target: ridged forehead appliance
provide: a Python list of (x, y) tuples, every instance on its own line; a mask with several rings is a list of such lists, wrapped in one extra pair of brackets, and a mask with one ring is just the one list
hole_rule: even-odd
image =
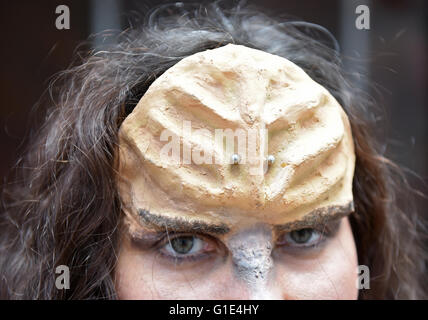
[[(186, 216), (211, 219), (220, 224), (229, 208), (255, 218), (262, 216), (283, 223), (288, 219), (295, 220), (318, 208), (347, 205), (353, 201), (352, 186), (355, 158), (352, 136), (348, 119), (341, 106), (325, 88), (311, 79), (301, 68), (287, 59), (258, 50), (239, 45), (228, 44), (222, 47), (197, 53), (181, 60), (154, 81), (132, 112), (122, 123), (119, 133), (119, 177), (127, 183), (120, 184), (119, 193), (132, 208), (148, 208), (155, 213), (166, 213), (172, 217)], [(213, 139), (217, 129), (250, 132), (255, 132), (254, 149), (268, 170), (247, 161), (246, 153), (241, 150), (226, 150), (223, 141)], [(208, 155), (223, 157), (224, 162), (196, 163), (194, 159), (188, 163), (183, 158), (186, 148), (193, 150), (203, 149)], [(171, 139), (164, 139), (165, 131), (179, 140), (180, 160), (162, 156), (162, 150)], [(191, 134), (186, 134), (185, 126), (190, 126)]]

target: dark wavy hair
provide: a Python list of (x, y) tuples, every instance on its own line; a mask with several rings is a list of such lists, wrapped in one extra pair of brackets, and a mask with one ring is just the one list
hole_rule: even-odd
[[(371, 278), (370, 290), (360, 290), (360, 299), (409, 299), (426, 298), (422, 278), (425, 272), (426, 252), (420, 236), (423, 226), (410, 196), (413, 191), (401, 169), (383, 155), (382, 144), (376, 143), (373, 127), (379, 109), (374, 101), (350, 83), (344, 73), (336, 42), (329, 32), (320, 26), (264, 13), (258, 8), (240, 4), (225, 9), (220, 2), (204, 5), (169, 4), (153, 9), (139, 27), (130, 28), (114, 37), (115, 42), (102, 50), (81, 52), (77, 61), (68, 69), (55, 77), (46, 96), (49, 104), (44, 125), (32, 139), (27, 150), (16, 165), (16, 176), (3, 186), (0, 222), (0, 299), (116, 299), (114, 275), (122, 214), (121, 204), (115, 184), (117, 172), (116, 156), (119, 126), (155, 79), (167, 69), (185, 57), (207, 49), (211, 49), (231, 43), (244, 45), (287, 58), (301, 67), (316, 81), (328, 89), (345, 109), (351, 123), (357, 158), (353, 185), (355, 212), (350, 218), (360, 263), (369, 266)], [(55, 267), (66, 264), (70, 269), (70, 290), (58, 290), (55, 286)]]

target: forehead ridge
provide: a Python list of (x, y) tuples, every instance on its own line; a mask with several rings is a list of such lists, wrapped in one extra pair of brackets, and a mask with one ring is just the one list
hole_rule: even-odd
[[(201, 52), (182, 60), (168, 70), (152, 84), (131, 115), (126, 118), (120, 129), (120, 140), (134, 146), (128, 151), (138, 153), (140, 171), (136, 173), (141, 178), (127, 177), (135, 182), (133, 187), (134, 201), (141, 203), (147, 202), (149, 198), (161, 197), (166, 203), (179, 204), (186, 210), (197, 210), (198, 206), (211, 207), (215, 206), (234, 207), (245, 210), (281, 212), (297, 210), (304, 204), (309, 209), (313, 203), (322, 204), (341, 203), (352, 199), (351, 183), (354, 163), (352, 139), (347, 118), (341, 107), (328, 91), (311, 79), (297, 66), (286, 59), (257, 50), (235, 45), (227, 45), (220, 48)], [(168, 130), (180, 138), (180, 142), (189, 147), (204, 147), (214, 154), (224, 154), (223, 145), (217, 145), (202, 133), (189, 139), (182, 134), (183, 120), (191, 122), (191, 130), (205, 129), (213, 133), (217, 129), (258, 129), (265, 127), (268, 133), (268, 143), (266, 148), (261, 141), (256, 143), (256, 150), (264, 155), (275, 155), (275, 161), (264, 174), (250, 175), (250, 164), (171, 164), (160, 157), (162, 144), (159, 137), (164, 130)], [(149, 180), (152, 187), (144, 196), (137, 193)], [(122, 153), (123, 165), (130, 165)]]

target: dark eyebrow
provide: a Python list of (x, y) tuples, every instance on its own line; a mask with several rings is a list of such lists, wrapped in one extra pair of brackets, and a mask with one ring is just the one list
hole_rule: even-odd
[(294, 221), (284, 224), (275, 226), (275, 230), (279, 232), (287, 232), (300, 229), (309, 228), (328, 223), (334, 220), (338, 220), (354, 212), (354, 204), (352, 200), (348, 204), (344, 205), (327, 206), (327, 207), (318, 208), (307, 214), (300, 220)]
[(138, 214), (141, 219), (142, 223), (154, 228), (163, 230), (166, 229), (170, 231), (181, 232), (185, 232), (206, 233), (210, 234), (223, 235), (229, 232), (230, 228), (225, 224), (211, 224), (198, 220), (192, 220), (181, 218), (169, 217), (156, 214), (152, 213), (148, 210), (144, 209), (138, 209)]

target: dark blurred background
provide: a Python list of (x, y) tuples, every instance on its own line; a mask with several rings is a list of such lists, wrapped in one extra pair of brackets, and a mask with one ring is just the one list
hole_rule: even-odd
[[(348, 71), (365, 74), (367, 78), (355, 78), (356, 84), (381, 103), (387, 114), (381, 128), (386, 134), (387, 154), (401, 165), (405, 166), (421, 178), (411, 178), (413, 183), (426, 191), (422, 185), (428, 181), (428, 103), (427, 85), (428, 31), (427, 24), (428, 6), (425, 0), (360, 0), (333, 0), (329, 1), (309, 0), (290, 1), (278, 0), (249, 0), (248, 3), (255, 4), (272, 12), (283, 13), (324, 26), (338, 39), (343, 53), (348, 59), (344, 62)], [(1, 7), (0, 31), (2, 40), (1, 60), (1, 75), (0, 142), (2, 149), (0, 160), (0, 174), (2, 181), (12, 168), (22, 147), (32, 131), (38, 127), (44, 115), (43, 105), (30, 114), (46, 87), (50, 77), (70, 65), (76, 45), (87, 39), (89, 35), (107, 29), (120, 30), (128, 27), (128, 17), (133, 12), (145, 13), (154, 6), (165, 1), (112, 0), (22, 0), (8, 1), (2, 0)], [(55, 10), (58, 5), (67, 5), (70, 10), (70, 30), (58, 30), (55, 26), (56, 15)], [(357, 30), (355, 23), (357, 17), (356, 6), (366, 4), (370, 10), (370, 30)], [(419, 205), (424, 212), (428, 202), (421, 198)], [(96, 45), (98, 40), (92, 40)]]

